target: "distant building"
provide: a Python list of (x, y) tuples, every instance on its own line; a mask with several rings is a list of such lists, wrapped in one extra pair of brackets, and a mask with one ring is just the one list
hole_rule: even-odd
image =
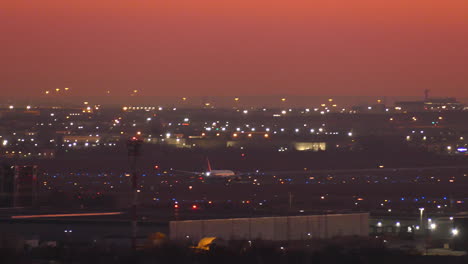
[(414, 112), (435, 111), (448, 111), (463, 110), (464, 105), (456, 100), (456, 98), (428, 98), (427, 100), (421, 101), (401, 101), (395, 103), (395, 110), (403, 112)]
[(326, 149), (326, 143), (324, 142), (294, 142), (293, 146), (296, 151), (314, 151), (312, 152), (325, 151)]
[(0, 167), (0, 207), (12, 207), (13, 205), (14, 182), (14, 167), (11, 166), (6, 164), (2, 164)]
[(357, 105), (352, 107), (352, 113), (374, 114), (381, 114), (387, 112), (388, 110), (385, 104), (379, 103), (380, 104), (364, 105)]
[(34, 205), (37, 197), (38, 182), (37, 179), (37, 165), (29, 165), (25, 166), (14, 166), (14, 186), (13, 207), (29, 207)]

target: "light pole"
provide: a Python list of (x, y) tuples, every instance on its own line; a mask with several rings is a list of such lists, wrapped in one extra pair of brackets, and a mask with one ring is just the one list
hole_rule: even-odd
[(422, 230), (424, 230), (423, 221), (423, 216), (424, 208), (419, 208), (420, 214), (420, 226)]
[(132, 198), (131, 213), (132, 221), (131, 219), (132, 225), (131, 223), (132, 231), (132, 249), (136, 251), (136, 246), (137, 224), (137, 197), (138, 189), (137, 178), (136, 163), (138, 156), (140, 156), (140, 152), (141, 146), (143, 142), (142, 140), (135, 137), (130, 138), (127, 143), (128, 151), (128, 156), (132, 175), (131, 179), (132, 185)]

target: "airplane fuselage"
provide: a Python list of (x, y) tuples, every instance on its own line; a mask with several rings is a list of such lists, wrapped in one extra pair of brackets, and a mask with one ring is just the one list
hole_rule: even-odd
[(234, 171), (230, 170), (210, 170), (212, 171), (205, 172), (205, 176), (208, 177), (222, 177), (220, 178), (227, 177), (231, 177), (236, 176), (236, 173)]

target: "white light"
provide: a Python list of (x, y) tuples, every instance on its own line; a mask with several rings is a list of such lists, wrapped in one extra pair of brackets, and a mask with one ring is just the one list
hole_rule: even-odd
[(396, 227), (400, 227), (401, 223), (400, 225), (400, 222), (396, 222)]
[(8, 140), (3, 140), (2, 145), (5, 146), (8, 144)]
[(378, 227), (382, 227), (382, 223), (380, 222), (378, 222), (377, 225)]
[(433, 230), (434, 230), (438, 227), (437, 226), (435, 223), (431, 223), (430, 225), (430, 229)]
[(457, 236), (459, 234), (459, 230), (455, 228), (454, 227), (451, 231), (451, 232), (453, 236)]

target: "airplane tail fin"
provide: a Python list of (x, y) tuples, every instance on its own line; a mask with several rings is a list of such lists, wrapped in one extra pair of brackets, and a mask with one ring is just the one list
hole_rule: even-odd
[(211, 166), (210, 162), (208, 158), (206, 158), (207, 164), (207, 171), (210, 172), (211, 172), (212, 169)]

